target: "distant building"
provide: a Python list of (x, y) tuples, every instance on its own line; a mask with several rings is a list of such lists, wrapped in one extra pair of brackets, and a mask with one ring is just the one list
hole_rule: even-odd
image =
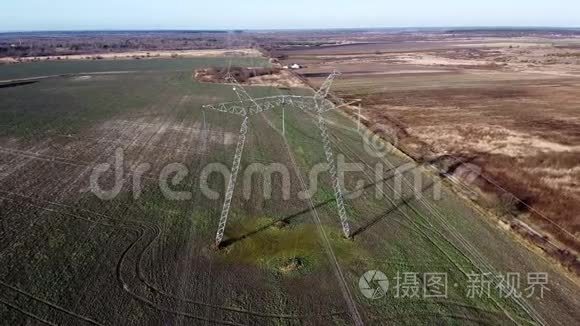
[(286, 69), (300, 69), (304, 67), (298, 64), (294, 63), (294, 64), (289, 65), (285, 65), (281, 68)]

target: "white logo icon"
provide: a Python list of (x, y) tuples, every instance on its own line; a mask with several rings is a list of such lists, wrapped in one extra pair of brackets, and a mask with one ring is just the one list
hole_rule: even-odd
[(386, 275), (382, 272), (373, 270), (367, 272), (360, 277), (359, 282), (359, 288), (362, 294), (367, 298), (373, 300), (383, 298), (386, 294), (388, 290), (389, 286), (389, 282)]

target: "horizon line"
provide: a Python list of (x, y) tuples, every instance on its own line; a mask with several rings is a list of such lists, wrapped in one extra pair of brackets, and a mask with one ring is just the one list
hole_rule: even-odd
[(122, 28), (84, 29), (42, 29), (20, 30), (0, 30), (0, 34), (19, 33), (45, 33), (88, 32), (227, 32), (246, 31), (250, 32), (255, 31), (313, 31), (336, 30), (384, 30), (388, 29), (397, 30), (416, 30), (429, 29), (433, 30), (440, 29), (442, 30), (447, 29), (505, 29), (522, 30), (529, 29), (580, 30), (580, 26), (535, 25), (526, 26), (522, 25), (451, 25), (449, 26), (396, 26), (374, 27), (314, 27), (292, 28), (201, 28), (197, 29), (191, 28), (131, 28), (124, 29)]

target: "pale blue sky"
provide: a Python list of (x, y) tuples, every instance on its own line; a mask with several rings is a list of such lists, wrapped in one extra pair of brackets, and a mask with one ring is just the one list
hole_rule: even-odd
[(98, 0), (90, 1), (68, 0), (4, 0), (0, 7), (0, 31), (127, 29), (245, 29), (306, 28), (408, 27), (466, 26), (545, 26), (580, 27), (580, 0), (401, 0), (397, 1), (383, 0), (295, 0), (291, 1), (245, 0), (193, 0)]

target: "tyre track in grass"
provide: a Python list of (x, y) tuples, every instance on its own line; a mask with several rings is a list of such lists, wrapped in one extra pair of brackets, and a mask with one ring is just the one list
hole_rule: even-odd
[(295, 172), (305, 193), (308, 193), (308, 204), (311, 210), (309, 210), (323, 241), (324, 246), (324, 250), (328, 257), (331, 263), (337, 279), (344, 299), (349, 311), (349, 314), (353, 322), (357, 326), (365, 325), (363, 321), (352, 294), (349, 289), (348, 284), (339, 264), (330, 242), (317, 211), (316, 206), (313, 202), (308, 190), (309, 189), (305, 181), (297, 164), (291, 148), (286, 138), (282, 132), (262, 113), (260, 115), (272, 129), (273, 129), (283, 138), (285, 147), (287, 151)]
[(56, 310), (77, 318), (86, 322), (93, 325), (102, 325), (102, 324), (92, 319), (78, 314), (70, 310), (61, 307), (48, 301), (37, 296), (32, 295), (24, 291), (14, 287), (1, 281), (0, 280), (0, 285), (11, 290), (30, 298), (40, 302)]
[[(141, 270), (140, 266), (145, 252), (159, 239), (161, 232), (159, 226), (150, 223), (139, 221), (132, 221), (138, 225), (134, 229), (138, 234), (138, 238), (124, 250), (117, 264), (116, 271), (117, 278), (121, 285), (124, 291), (140, 302), (160, 311), (203, 321), (226, 325), (241, 325), (235, 323), (219, 320), (214, 320), (193, 315), (193, 314), (182, 312), (163, 307), (156, 304), (145, 297), (131, 291), (129, 285), (123, 278), (122, 271), (125, 260), (132, 249), (136, 247), (139, 242), (146, 242), (145, 246), (141, 252), (137, 254), (136, 264), (133, 269), (139, 280), (147, 287), (149, 287)], [(159, 123), (156, 131), (152, 133), (137, 153), (137, 158), (133, 163), (132, 170), (138, 165), (152, 141), (159, 141), (171, 123), (173, 122), (171, 114), (166, 114), (166, 118), (164, 119), (163, 123)], [(180, 101), (172, 106), (169, 113), (177, 112)], [(151, 231), (153, 235), (147, 243), (146, 241), (147, 231)], [(127, 205), (126, 210), (130, 209)]]
[[(35, 206), (48, 211), (58, 213), (82, 220), (93, 224), (97, 224), (117, 229), (121, 228), (138, 234), (138, 238), (127, 247), (123, 253), (120, 261), (118, 261), (116, 270), (117, 278), (121, 284), (123, 290), (139, 301), (159, 311), (165, 312), (214, 323), (228, 325), (241, 325), (224, 321), (214, 320), (207, 320), (191, 314), (181, 312), (158, 306), (144, 297), (130, 291), (128, 284), (124, 280), (121, 274), (121, 269), (127, 254), (131, 248), (141, 241), (146, 235), (147, 227), (137, 224), (130, 226), (121, 226), (108, 223), (98, 220), (87, 219), (78, 215), (59, 211), (51, 209), (45, 206)], [(101, 325), (101, 324), (87, 317), (82, 316), (45, 300), (45, 299), (33, 295), (0, 281), (0, 285), (8, 288), (39, 302), (47, 305), (57, 310), (95, 325)], [(108, 218), (112, 221), (122, 222), (124, 221)], [(4, 199), (13, 200), (10, 198), (2, 197)], [(56, 203), (49, 203), (50, 206)], [(133, 222), (137, 223), (137, 221), (126, 221)]]
[[(141, 265), (145, 255), (152, 247), (153, 243), (158, 242), (161, 232), (159, 226), (151, 224), (147, 224), (139, 238), (145, 238), (145, 230), (152, 231), (154, 235), (137, 255), (137, 262), (135, 268), (136, 274), (141, 282), (143, 284), (149, 289), (154, 291), (167, 297), (199, 305), (202, 305), (216, 309), (221, 309), (236, 313), (250, 314), (259, 317), (275, 318), (294, 319), (302, 319), (312, 317), (306, 315), (302, 316), (274, 314), (266, 314), (248, 311), (239, 309), (227, 308), (191, 300), (185, 300), (158, 289), (148, 282), (141, 268)], [(139, 155), (139, 159), (152, 139), (158, 136), (161, 131), (166, 129), (170, 121), (166, 120), (164, 124), (155, 132), (147, 142), (147, 145), (143, 147)], [(208, 319), (206, 317), (205, 321), (214, 322), (214, 320)], [(136, 243), (135, 243), (126, 251), (128, 252)], [(128, 284), (124, 283), (124, 288)], [(135, 164), (137, 164), (139, 160), (137, 160)], [(205, 142), (207, 139), (203, 139)]]
[[(485, 269), (493, 271), (495, 269), (486, 262), (479, 252), (468, 243), (459, 232), (450, 226), (448, 226), (441, 220), (442, 226), (462, 244), (466, 247), (465, 250), (474, 257), (467, 256), (463, 251), (441, 234), (430, 221), (414, 207), (407, 205), (411, 210), (432, 226), (431, 231), (436, 233), (442, 239), (455, 249), (475, 267), (483, 272)], [(513, 300), (524, 311), (537, 323), (545, 326), (545, 322), (538, 312), (524, 300)], [(439, 219), (443, 218), (437, 208), (433, 206), (423, 198), (419, 198), (419, 201), (423, 203), (433, 216)], [(519, 324), (510, 313), (501, 306), (496, 300), (492, 298), (495, 304), (517, 325)], [(355, 156), (369, 168), (371, 168), (370, 165), (357, 154), (347, 144), (343, 144), (347, 147), (349, 152)], [(333, 143), (340, 148), (344, 148), (336, 135), (332, 135), (334, 139)], [(405, 214), (406, 218), (419, 229), (422, 227)], [(462, 271), (466, 276), (466, 272), (461, 268), (449, 257), (448, 257), (452, 263)], [(444, 250), (430, 240), (443, 254), (447, 256)], [(385, 158), (380, 159), (393, 167), (393, 164)], [(407, 186), (411, 187), (407, 178), (402, 178)], [(372, 179), (367, 172), (364, 172), (368, 177)], [(342, 153), (346, 155), (343, 149)], [(514, 317), (520, 319), (518, 316)]]
[[(153, 305), (156, 308), (161, 311), (168, 312), (172, 312), (176, 314), (185, 316), (187, 317), (199, 319), (199, 317), (190, 314), (173, 311), (172, 310), (156, 306), (145, 298), (139, 297), (127, 290), (127, 286), (123, 284), (122, 287), (126, 292), (138, 297), (142, 303)], [(139, 225), (139, 221), (134, 221), (137, 225), (137, 226), (132, 229), (140, 235), (138, 239), (141, 239), (144, 235), (146, 229)], [(64, 213), (60, 213), (91, 222), (93, 223), (105, 225), (111, 227), (118, 227), (111, 224), (104, 224), (100, 222), (82, 218), (77, 215)], [(150, 136), (146, 143), (149, 143), (154, 137), (158, 135), (163, 126), (169, 122), (168, 117), (165, 124), (161, 124), (158, 130)], [(147, 146), (144, 146), (138, 153), (138, 159), (135, 164), (137, 164), (141, 158), (144, 151)], [(216, 323), (236, 325), (231, 323), (214, 320), (208, 320), (202, 319), (202, 320)], [(36, 300), (47, 304), (47, 302), (40, 298), (32, 296), (29, 296)], [(46, 211), (57, 212), (44, 206), (43, 206), (38, 207)], [(139, 241), (137, 240), (126, 249), (124, 253), (125, 253)], [(85, 173), (89, 170), (85, 169), (76, 179), (77, 180)], [(118, 267), (122, 265), (122, 260), (125, 256), (123, 255), (121, 259), (117, 265)], [(76, 316), (80, 316), (71, 311), (66, 311), (71, 315)], [(73, 186), (74, 182), (69, 185), (68, 189)], [(135, 137), (133, 143), (134, 144), (138, 137)], [(59, 307), (55, 305), (51, 306), (58, 309)], [(107, 216), (103, 217), (113, 220)], [(50, 202), (50, 204), (55, 204), (55, 202)], [(120, 279), (122, 284), (124, 282)], [(103, 153), (99, 157), (105, 154)], [(157, 231), (159, 232), (158, 226)], [(158, 237), (157, 233), (156, 237)]]
[[(63, 198), (74, 185), (84, 175), (89, 172), (91, 167), (93, 166), (106, 155), (114, 152), (115, 147), (120, 146), (120, 140), (115, 141), (117, 142), (112, 143), (104, 150), (100, 151), (100, 153), (92, 162), (80, 167), (83, 167), (83, 169), (76, 177), (74, 181), (68, 183), (67, 187), (63, 190), (59, 192), (60, 196), (57, 195), (56, 200), (48, 201), (49, 203), (53, 204), (57, 203), (59, 198)], [(49, 209), (45, 209), (41, 206), (36, 206), (37, 208), (44, 209), (42, 214), (38, 214), (36, 218), (31, 221), (35, 223), (41, 219), (46, 211), (54, 211)], [(23, 239), (27, 237), (26, 232), (22, 232), (18, 238), (17, 236), (17, 241), (21, 241)], [(49, 186), (53, 185), (53, 189), (58, 188), (59, 184), (48, 183), (49, 179), (45, 183)], [(133, 138), (132, 145), (138, 140), (139, 134), (137, 132)], [(1, 250), (0, 253), (0, 257), (2, 257), (5, 250)], [(91, 233), (93, 229), (92, 225), (88, 232)], [(3, 193), (16, 194), (13, 192), (5, 192)], [(53, 159), (56, 157), (50, 157)], [(126, 127), (124, 130), (129, 128)]]
[[(124, 251), (121, 258), (116, 265), (116, 272), (117, 278), (123, 290), (142, 303), (160, 311), (208, 322), (216, 324), (233, 325), (242, 325), (225, 321), (202, 318), (185, 312), (177, 311), (167, 308), (158, 305), (146, 298), (130, 290), (129, 283), (127, 283), (122, 275), (125, 263), (129, 256), (131, 250), (141, 243), (146, 242), (145, 246), (138, 254), (139, 259), (136, 261), (141, 261), (143, 256), (158, 239), (161, 233), (160, 228), (156, 225), (146, 223), (134, 220), (123, 220), (115, 219), (100, 213), (66, 205), (54, 202), (48, 202), (44, 201), (44, 205), (30, 205), (44, 210), (64, 215), (87, 222), (117, 229), (123, 229), (127, 231), (136, 233), (137, 239), (130, 244)], [(315, 317), (328, 317), (345, 314), (343, 312), (331, 313), (324, 315), (298, 315), (266, 314), (258, 312), (215, 305), (197, 301), (180, 298), (165, 292), (157, 289), (149, 284), (143, 272), (140, 267), (138, 262), (133, 268), (129, 268), (129, 270), (134, 270), (135, 274), (146, 287), (163, 295), (171, 298), (184, 301), (191, 304), (199, 305), (221, 310), (264, 318), (277, 319), (287, 319), (306, 320)], [(41, 298), (28, 294), (21, 290), (17, 290), (21, 293), (39, 302), (47, 304), (56, 309), (87, 321), (91, 318), (84, 317), (53, 304)], [(60, 211), (46, 207), (50, 205), (57, 206), (62, 208), (77, 209), (81, 210), (99, 217), (99, 219), (94, 219), (85, 218), (79, 215)], [(31, 200), (40, 200), (12, 193), (11, 195), (27, 198)], [(1, 199), (14, 200), (14, 198), (6, 197), (0, 197)], [(101, 324), (93, 320), (93, 324), (99, 325)], [(126, 225), (119, 225), (114, 222), (119, 222)], [(7, 284), (0, 282), (0, 286)], [(147, 237), (151, 238), (147, 241)]]
[[(140, 221), (130, 220), (125, 220), (114, 219), (95, 212), (84, 210), (92, 214), (99, 215), (99, 219), (95, 220), (83, 217), (79, 215), (60, 211), (49, 208), (46, 206), (35, 206), (37, 207), (52, 212), (64, 215), (84, 221), (93, 224), (97, 224), (117, 229), (123, 229), (130, 232), (135, 232), (138, 236), (136, 240), (131, 243), (123, 252), (121, 259), (116, 263), (116, 270), (117, 278), (120, 283), (123, 290), (139, 301), (159, 311), (170, 313), (200, 320), (212, 322), (217, 324), (232, 325), (241, 325), (225, 321), (215, 320), (207, 320), (194, 315), (169, 309), (157, 305), (144, 297), (130, 291), (128, 284), (124, 280), (121, 274), (122, 265), (124, 264), (128, 252), (145, 237), (147, 230), (155, 229), (155, 227), (150, 225), (143, 225)], [(33, 295), (0, 281), (0, 285), (7, 287), (39, 302), (46, 304), (55, 309), (70, 315), (81, 319), (96, 325), (101, 325), (101, 324), (87, 317), (82, 316), (64, 308), (58, 306), (42, 298)], [(123, 226), (108, 222), (112, 222), (129, 223), (129, 225)], [(68, 206), (56, 203), (44, 203), (50, 205), (56, 205), (65, 207)], [(4, 199), (13, 200), (12, 198), (4, 197), (0, 197)], [(105, 218), (110, 220), (107, 222), (103, 221)], [(217, 306), (213, 308), (223, 309)], [(68, 208), (79, 209), (75, 207)]]
[[(418, 223), (405, 213), (403, 213), (404, 217), (413, 225), (415, 226), (415, 231), (418, 232), (449, 260), (453, 265), (465, 275), (469, 273), (463, 268), (440, 246), (432, 240), (424, 230), (425, 226)], [(456, 250), (474, 266), (477, 267), (477, 264), (460, 249), (443, 236), (440, 232), (436, 230), (434, 225), (431, 224), (431, 228), (426, 230), (436, 233), (443, 241), (447, 242), (450, 246)], [(497, 307), (503, 311), (504, 313), (514, 324), (519, 325), (511, 314), (504, 309), (496, 300), (492, 298)], [(355, 153), (349, 147), (348, 151), (355, 156), (369, 168), (372, 168), (365, 161), (361, 159), (359, 155)], [(407, 205), (413, 212), (427, 220), (426, 218), (413, 207), (411, 205)], [(389, 200), (394, 206), (394, 202), (381, 191)], [(367, 177), (372, 178), (368, 173), (364, 172)], [(340, 144), (335, 143), (339, 148), (343, 148)], [(344, 150), (341, 152), (346, 156)]]
[[(49, 305), (53, 308), (59, 310), (68, 314), (92, 323), (99, 325), (98, 323), (88, 318), (79, 315), (69, 310), (62, 308), (47, 301), (41, 298), (30, 295), (23, 291), (15, 288), (3, 282), (0, 284), (11, 289), (20, 293), (21, 294), (26, 295), (35, 300)], [(65, 194), (69, 188), (70, 190), (77, 181), (84, 175), (89, 171), (91, 165), (87, 165), (80, 174), (76, 177), (74, 181), (70, 183), (65, 191), (61, 193), (61, 197)], [(36, 206), (44, 211), (57, 212), (49, 208), (45, 205), (41, 206)], [(104, 151), (92, 162), (93, 164), (104, 155), (108, 151)], [(53, 205), (57, 204), (57, 201), (53, 201), (48, 204)], [(77, 215), (72, 214), (74, 218), (81, 218)], [(106, 224), (107, 226), (116, 227), (116, 226), (110, 224)], [(66, 215), (72, 215), (60, 212), (58, 213)], [(4, 197), (4, 199), (13, 200), (13, 199)], [(95, 223), (95, 221), (87, 220), (88, 221)], [(12, 195), (18, 195), (13, 193), (9, 193)], [(31, 200), (33, 198), (27, 197)], [(55, 159), (52, 156), (51, 159)], [(38, 219), (42, 216), (40, 216), (36, 219)], [(134, 140), (137, 138), (135, 136)], [(150, 139), (155, 135), (154, 134)], [(43, 159), (46, 160), (46, 158)]]
[[(161, 231), (159, 227), (155, 225), (150, 225), (142, 229), (144, 231), (140, 234), (140, 238), (146, 238), (146, 232), (150, 232), (149, 236), (153, 235), (146, 243), (142, 250), (139, 251), (137, 262), (135, 268), (136, 276), (138, 277), (142, 284), (155, 293), (159, 293), (165, 297), (197, 305), (199, 305), (215, 309), (219, 309), (234, 313), (238, 313), (259, 317), (277, 319), (293, 319), (302, 320), (317, 317), (328, 317), (345, 314), (342, 312), (332, 313), (320, 315), (308, 315), (272, 314), (263, 313), (236, 308), (225, 307), (179, 297), (159, 289), (151, 284), (147, 279), (141, 267), (141, 262), (145, 254), (151, 249), (153, 244), (158, 241), (161, 234)], [(136, 241), (139, 242), (146, 242), (144, 241)]]
[[(447, 243), (465, 258), (474, 266), (479, 266), (471, 258), (464, 254), (462, 250), (443, 236), (440, 232), (436, 230), (434, 225), (430, 228), (415, 222), (405, 213), (403, 213), (404, 217), (415, 227), (412, 229), (418, 232), (436, 248), (447, 257), (450, 262), (458, 268), (462, 273), (466, 274), (467, 272), (462, 268), (448, 255), (446, 251), (433, 241), (430, 238), (424, 231), (423, 229), (430, 230), (438, 235), (441, 239)], [(528, 323), (530, 323), (530, 321), (518, 316), (512, 316), (494, 299), (492, 299), (498, 308), (504, 313), (498, 312), (505, 317), (509, 318), (514, 324), (519, 325), (519, 324), (515, 319), (523, 320)], [(331, 137), (333, 144), (342, 150), (343, 155), (348, 156), (344, 150), (343, 144), (336, 135), (331, 134)], [(348, 151), (353, 155), (357, 157), (359, 161), (363, 162), (369, 169), (372, 169), (368, 163), (367, 163), (346, 144), (344, 145), (348, 147)], [(394, 201), (385, 194), (383, 190), (380, 190), (383, 195), (390, 201), (392, 205), (395, 205)], [(410, 205), (407, 205), (411, 210), (420, 216), (425, 217)], [(372, 180), (372, 177), (365, 171), (363, 173)], [(481, 310), (480, 308), (473, 306), (470, 307), (477, 310)], [(349, 128), (338, 126), (339, 128), (350, 130)], [(407, 179), (404, 180), (410, 188), (409, 184)], [(426, 201), (422, 198), (418, 198), (419, 201)], [(388, 165), (395, 167), (390, 161)], [(310, 112), (306, 112), (311, 116), (313, 116)], [(336, 125), (333, 122), (328, 124)], [(522, 307), (526, 312), (528, 311)]]
[[(0, 182), (8, 178), (13, 174), (18, 172), (32, 161), (32, 158), (15, 155), (15, 156), (6, 163), (3, 164), (4, 168), (2, 169), (8, 171), (3, 171), (0, 175)], [(44, 141), (37, 144), (31, 146), (27, 151), (34, 151), (35, 149), (48, 144), (52, 141), (49, 139)], [(13, 165), (17, 162), (16, 166)], [(19, 159), (23, 159), (20, 162)]]
[(52, 326), (58, 326), (58, 325), (44, 319), (24, 310), (17, 306), (5, 301), (1, 299), (0, 298), (0, 303), (27, 316), (44, 324)]
[[(0, 281), (0, 285), (1, 285), (19, 293), (27, 296), (33, 299), (49, 306), (54, 309), (60, 311), (94, 325), (101, 325), (100, 323), (90, 318), (81, 315), (76, 313), (71, 310), (63, 308), (57, 305), (47, 301), (39, 297), (30, 295), (24, 291), (16, 288), (9, 285), (4, 282)], [(56, 196), (55, 202), (64, 197), (68, 192), (76, 183), (79, 179), (89, 171), (90, 165), (87, 165), (74, 179), (74, 181), (69, 182), (66, 188), (60, 191), (60, 196)], [(36, 207), (43, 210), (43, 214), (39, 214), (39, 219), (45, 212), (57, 212), (49, 209), (45, 206), (40, 207)], [(104, 153), (95, 159), (91, 165), (94, 165), (95, 163)], [(89, 230), (88, 233), (92, 233), (94, 224)], [(87, 262), (89, 258), (83, 259), (83, 263), (81, 265)], [(54, 189), (58, 188), (58, 183), (54, 188)]]
[[(444, 220), (443, 212), (442, 214), (437, 206), (433, 206), (431, 202), (421, 199), (422, 204), (434, 215), (451, 234), (473, 257), (475, 260), (479, 261), (478, 269), (482, 270), (482, 266), (493, 272), (494, 268), (478, 250), (466, 239), (458, 232), (454, 232), (455, 229), (452, 226), (448, 227)], [(519, 298), (515, 297), (513, 301), (538, 323), (543, 325), (548, 323), (544, 319), (532, 305), (530, 305), (528, 301), (523, 298)], [(385, 157), (381, 159), (388, 164), (393, 164)], [(461, 187), (468, 188), (468, 185), (460, 184)], [(354, 131), (350, 128), (343, 128), (352, 131)], [(494, 279), (496, 274), (491, 273)], [(427, 223), (432, 224), (429, 220), (426, 220)], [(501, 188), (492, 181), (490, 182)], [(403, 180), (409, 184), (408, 180)], [(495, 283), (499, 282), (496, 278)], [(416, 208), (410, 207), (414, 210)], [(471, 262), (473, 260), (468, 258)]]
[[(492, 271), (495, 269), (486, 262), (479, 252), (468, 243), (458, 231), (446, 224), (443, 217), (436, 207), (432, 206), (427, 200), (421, 197), (416, 199), (426, 207), (433, 216), (439, 219), (443, 227), (463, 245), (467, 247), (462, 250), (448, 239), (421, 213), (413, 206), (407, 205), (413, 212), (424, 219), (432, 227), (427, 229), (438, 235), (443, 241), (447, 243), (471, 263), (471, 265), (483, 272), (485, 268)], [(426, 235), (422, 229), (426, 229), (426, 226), (416, 222), (404, 213), (405, 218), (412, 224), (415, 225), (416, 229), (441, 252), (465, 275), (468, 273), (456, 263), (440, 246), (435, 243)], [(517, 298), (514, 301), (518, 306), (540, 325), (544, 325), (545, 322), (538, 312), (524, 300)], [(334, 144), (340, 148), (344, 149), (343, 145), (347, 147), (349, 152), (361, 161), (370, 169), (373, 168), (364, 160), (347, 144), (340, 141), (339, 137), (332, 134)], [(518, 325), (520, 324), (513, 318), (525, 320), (518, 316), (512, 316), (495, 298), (491, 298), (495, 304), (514, 324)], [(385, 157), (380, 158), (380, 160), (392, 167), (396, 166)], [(409, 187), (413, 187), (407, 179), (403, 177), (403, 181)], [(373, 179), (367, 172), (363, 171), (368, 178)], [(471, 257), (464, 253), (465, 250), (474, 257)], [(351, 129), (336, 125), (343, 129), (349, 130)], [(381, 193), (388, 198), (381, 189)], [(343, 154), (346, 155), (343, 149)]]
[[(415, 226), (414, 230), (419, 233), (430, 242), (449, 259), (452, 263), (461, 270), (461, 267), (458, 266), (452, 258), (448, 256), (446, 252), (435, 243), (428, 237), (417, 223), (414, 223), (408, 216), (404, 216)], [(493, 311), (482, 309), (478, 307), (469, 305), (462, 305), (465, 307), (479, 311), (483, 313), (487, 313), (506, 318), (518, 325), (519, 325), (510, 315), (505, 312)], [(281, 132), (269, 121), (270, 126), (276, 130), (281, 134)], [(532, 323), (528, 320), (526, 320), (518, 316), (514, 318), (520, 319), (528, 323)], [(456, 250), (460, 250), (456, 246), (450, 243)], [(342, 147), (342, 146), (336, 144), (336, 142), (333, 142), (335, 146)], [(433, 315), (439, 314), (434, 312)], [(359, 160), (363, 161), (362, 160), (359, 156)], [(383, 195), (386, 196), (386, 195), (383, 191)], [(336, 138), (336, 136), (332, 135), (333, 136)], [(444, 240), (449, 241), (443, 238)], [(343, 150), (343, 154), (345, 154)], [(466, 319), (466, 317), (462, 319)], [(440, 315), (443, 316), (443, 314)]]
[[(55, 201), (48, 201), (21, 195), (11, 192), (0, 191), (10, 195), (37, 201), (43, 201), (45, 205), (31, 205), (43, 210), (60, 214), (75, 218), (94, 224), (98, 224), (116, 229), (120, 228), (137, 234), (138, 239), (127, 248), (117, 265), (118, 271), (118, 278), (123, 289), (142, 303), (148, 305), (157, 310), (165, 312), (214, 323), (227, 324), (233, 324), (225, 321), (206, 319), (190, 314), (173, 310), (159, 306), (147, 299), (131, 291), (128, 291), (128, 284), (123, 279), (121, 272), (124, 263), (130, 250), (146, 237), (147, 233), (153, 234), (151, 239), (139, 254), (139, 260), (140, 262), (145, 252), (150, 249), (153, 243), (158, 239), (161, 232), (159, 227), (155, 225), (151, 225), (138, 221), (126, 221), (134, 223), (132, 225), (124, 226), (120, 226), (115, 223), (110, 223), (102, 222), (105, 220), (124, 223), (125, 221), (118, 220), (103, 214), (72, 206), (62, 204)], [(265, 318), (290, 319), (302, 320), (311, 318), (315, 316), (320, 317), (324, 317), (343, 314), (342, 312), (325, 315), (296, 315), (266, 314), (240, 309), (235, 309), (179, 298), (172, 296), (173, 298), (197, 305), (203, 305), (214, 309), (218, 309)], [(81, 210), (98, 216), (98, 220), (84, 218), (78, 215), (51, 209), (50, 205), (56, 206), (61, 208)], [(148, 285), (139, 263), (135, 268), (136, 273), (142, 282)], [(51, 304), (39, 297), (29, 296), (37, 301)], [(79, 316), (82, 320), (84, 317), (65, 309), (71, 316)], [(81, 175), (87, 172), (86, 168), (76, 179), (77, 181)], [(150, 137), (148, 142), (159, 133), (157, 132)], [(139, 158), (143, 153), (143, 148), (139, 153)], [(159, 293), (169, 296), (169, 294), (159, 291)], [(52, 308), (59, 309), (63, 309), (55, 305)], [(2, 197), (8, 200), (15, 200), (12, 198)], [(21, 294), (26, 294), (22, 290)]]
[[(326, 314), (306, 314), (302, 315), (290, 314), (270, 314), (234, 308), (226, 308), (223, 306), (214, 305), (194, 300), (183, 298), (167, 292), (151, 284), (147, 279), (141, 267), (143, 261), (146, 253), (151, 250), (154, 243), (158, 241), (161, 235), (161, 231), (159, 227), (155, 225), (150, 225), (152, 229), (150, 229), (155, 235), (139, 253), (136, 267), (137, 275), (142, 283), (149, 289), (166, 297), (188, 303), (205, 306), (209, 308), (220, 309), (226, 310), (230, 312), (246, 314), (257, 317), (281, 319), (291, 319), (302, 320), (317, 317), (330, 317), (344, 314), (344, 312), (334, 312)], [(208, 139), (201, 139), (202, 143)]]

